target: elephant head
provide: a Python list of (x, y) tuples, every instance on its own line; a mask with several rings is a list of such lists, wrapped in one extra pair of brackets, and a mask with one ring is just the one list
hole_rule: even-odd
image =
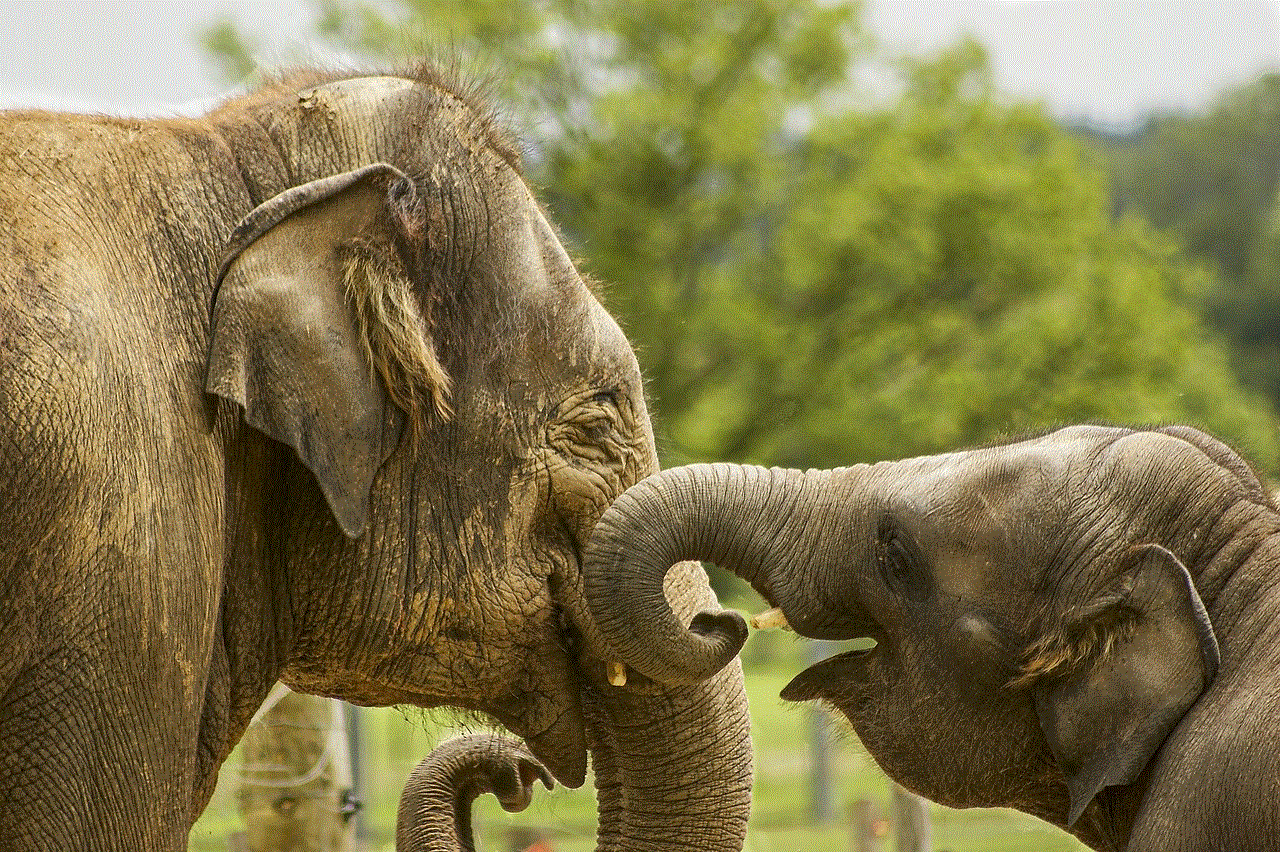
[[(579, 558), (598, 516), (624, 488), (658, 468), (638, 365), (627, 340), (577, 271), (518, 170), (518, 159), (483, 110), (435, 77), (340, 79), (218, 114), (232, 141), (269, 136), (294, 180), (257, 205), (233, 233), (216, 282), (206, 386), (219, 399), (237, 463), (229, 495), (241, 517), (232, 527), (246, 550), (277, 573), (283, 637), (283, 680), (296, 688), (370, 705), (458, 706), (490, 717), (522, 737), (555, 778), (571, 787), (583, 783), (590, 749), (600, 798), (602, 849), (741, 848), (749, 796), (750, 748), (740, 673), (699, 685), (610, 684), (580, 593)], [(715, 603), (699, 570), (689, 565), (671, 589), (689, 613)], [(688, 797), (686, 789), (703, 784), (706, 797)]]
[[(1098, 848), (1172, 848), (1170, 837), (1206, 836), (1203, 826), (1236, 821), (1275, 837), (1246, 814), (1268, 812), (1266, 786), (1243, 790), (1232, 821), (1186, 807), (1210, 772), (1223, 772), (1224, 788), (1271, 776), (1256, 768), (1223, 769), (1222, 733), (1209, 721), (1226, 677), (1245, 670), (1229, 641), (1251, 617), (1273, 634), (1278, 621), (1248, 614), (1250, 590), (1274, 589), (1276, 509), (1249, 467), (1222, 443), (1183, 426), (1147, 431), (1082, 425), (1006, 446), (831, 470), (796, 471), (715, 464), (669, 469), (630, 488), (599, 521), (587, 555), (587, 592), (603, 641), (619, 661), (658, 681), (682, 683), (703, 677), (732, 656), (744, 638), (742, 620), (722, 614), (698, 616), (689, 630), (665, 608), (659, 580), (676, 559), (703, 558), (737, 573), (775, 608), (760, 619), (813, 638), (873, 640), (801, 672), (781, 693), (786, 700), (821, 699), (843, 712), (876, 762), (903, 785), (948, 806), (1012, 806), (1068, 829)], [(1254, 707), (1233, 730), (1246, 737), (1272, 705)], [(1274, 755), (1275, 724), (1265, 723), (1255, 752)], [(1277, 685), (1260, 657), (1255, 683)]]
[(396, 852), (475, 852), (470, 805), (483, 793), (492, 793), (507, 812), (521, 812), (531, 803), (533, 783), (540, 780), (548, 790), (555, 786), (552, 777), (521, 744), (508, 738), (490, 734), (475, 734), (453, 738), (443, 743), (417, 765), (407, 781), (399, 803), (396, 836)]

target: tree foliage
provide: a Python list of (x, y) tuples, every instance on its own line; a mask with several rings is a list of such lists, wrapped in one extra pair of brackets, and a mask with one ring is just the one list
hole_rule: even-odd
[(1116, 208), (1142, 215), (1157, 226), (1175, 233), (1191, 255), (1212, 265), (1217, 275), (1207, 300), (1207, 317), (1234, 342), (1237, 365), (1249, 384), (1266, 393), (1275, 404), (1280, 404), (1280, 131), (1280, 73), (1272, 73), (1224, 93), (1204, 114), (1156, 116), (1130, 135), (1089, 134), (1109, 166)]
[(1275, 422), (1268, 405), (1237, 386), (1224, 347), (1198, 318), (1214, 275), (1181, 255), (1172, 240), (1135, 218), (1111, 219), (1105, 175), (1038, 107), (1005, 101), (993, 89), (984, 50), (968, 41), (933, 56), (891, 62), (900, 90), (887, 102), (872, 102), (857, 83), (875, 54), (856, 7), (816, 2), (749, 0), (711, 4), (636, 2), (422, 0), (397, 4), (391, 16), (367, 6), (324, 3), (324, 31), (345, 46), (381, 56), (452, 47), (515, 84), (499, 90), (532, 139), (528, 168), (586, 269), (605, 282), (605, 299), (635, 344), (649, 384), (666, 462), (720, 458), (792, 465), (830, 465), (932, 452), (1068, 422), (1191, 422), (1220, 434), (1272, 471), (1277, 461)]

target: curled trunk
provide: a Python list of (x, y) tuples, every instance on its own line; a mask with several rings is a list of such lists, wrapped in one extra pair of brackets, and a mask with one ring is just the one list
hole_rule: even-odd
[[(584, 557), (584, 588), (592, 616), (606, 646), (622, 663), (663, 684), (697, 683), (719, 671), (737, 654), (746, 638), (746, 624), (736, 612), (701, 612), (686, 626), (672, 610), (662, 586), (672, 564), (687, 559), (708, 560), (746, 579), (768, 601), (789, 610), (787, 604), (802, 597), (801, 583), (811, 587), (814, 572), (777, 571), (773, 568), (787, 560), (820, 558), (821, 551), (809, 544), (836, 495), (826, 485), (838, 471), (807, 471), (724, 464), (701, 464), (663, 470), (629, 488), (600, 518)], [(792, 623), (804, 635), (822, 637), (822, 624)]]
[[(751, 746), (747, 708), (740, 667), (733, 664), (706, 682), (658, 692), (612, 689), (592, 693), (586, 706), (592, 738), (591, 750), (599, 808), (597, 852), (670, 852), (692, 848), (709, 852), (740, 852), (745, 838), (751, 791)], [(551, 777), (521, 742), (490, 733), (459, 737), (442, 744), (415, 768), (404, 788), (399, 807), (396, 852), (475, 852), (471, 808), (476, 797), (491, 791), (506, 810), (517, 813), (529, 805), (535, 779), (552, 788)]]
[(483, 793), (492, 791), (506, 811), (513, 812), (524, 810), (531, 801), (533, 782), (540, 779), (549, 790), (555, 785), (550, 775), (519, 741), (492, 734), (477, 734), (457, 738), (444, 742), (415, 768), (405, 786), (399, 805), (396, 838), (396, 852), (475, 852), (470, 805)]

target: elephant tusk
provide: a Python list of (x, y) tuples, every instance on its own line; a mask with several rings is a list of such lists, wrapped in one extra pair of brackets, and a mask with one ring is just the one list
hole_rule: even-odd
[(787, 630), (791, 629), (786, 617), (781, 608), (775, 607), (752, 617), (750, 620), (750, 627), (757, 629), (779, 628)]
[(608, 680), (611, 685), (617, 687), (622, 687), (626, 685), (627, 681), (627, 673), (625, 664), (618, 662), (607, 662)]

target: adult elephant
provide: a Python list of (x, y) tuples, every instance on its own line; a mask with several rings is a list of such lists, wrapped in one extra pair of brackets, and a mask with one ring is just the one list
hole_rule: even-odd
[[(428, 68), (411, 75), (339, 78), (308, 73), (268, 85), (199, 119), (141, 121), (17, 111), (0, 117), (0, 770), (0, 849), (178, 849), (211, 794), (219, 767), (274, 682), (362, 704), (454, 705), (489, 716), (520, 736), (562, 784), (582, 784), (590, 748), (599, 792), (601, 849), (740, 849), (748, 810), (750, 757), (745, 701), (738, 672), (708, 684), (658, 688), (636, 677), (624, 688), (609, 685), (598, 647), (586, 640), (578, 558), (598, 515), (628, 484), (658, 468), (637, 365), (627, 341), (578, 275), (520, 174), (517, 157), (482, 107)], [(695, 568), (672, 580), (671, 596), (690, 613), (714, 601)]]
[(1146, 431), (1084, 426), (1006, 446), (821, 472), (706, 465), (668, 470), (633, 487), (602, 517), (588, 552), (587, 589), (605, 639), (617, 657), (653, 679), (682, 682), (712, 673), (740, 645), (746, 628), (737, 616), (702, 615), (688, 633), (662, 603), (657, 581), (676, 558), (704, 557), (741, 575), (776, 608), (763, 621), (788, 623), (802, 635), (831, 639), (872, 638), (875, 647), (837, 655), (802, 672), (781, 693), (786, 700), (823, 699), (844, 713), (875, 760), (898, 782), (948, 806), (1010, 806), (1065, 828), (1096, 849), (1112, 850), (1274, 850), (1280, 847), (1280, 747), (1280, 512), (1242, 458), (1217, 440), (1184, 426)]

